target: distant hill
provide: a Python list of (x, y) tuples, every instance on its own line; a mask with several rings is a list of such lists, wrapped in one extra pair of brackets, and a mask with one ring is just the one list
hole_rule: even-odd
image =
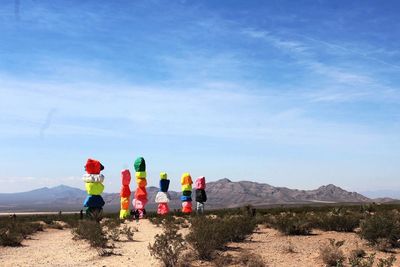
[(400, 199), (400, 190), (376, 190), (372, 191), (368, 191), (362, 192), (362, 194), (370, 198), (385, 198)]
[[(206, 205), (210, 208), (227, 208), (238, 207), (246, 205), (261, 206), (281, 204), (299, 204), (322, 203), (361, 202), (372, 202), (373, 200), (355, 192), (349, 192), (331, 184), (330, 185), (322, 186), (314, 190), (303, 190), (291, 189), (284, 187), (275, 187), (268, 184), (248, 181), (233, 182), (226, 178), (213, 182), (209, 182), (206, 189), (208, 197)], [(51, 188), (46, 187), (22, 193), (0, 193), (0, 212), (25, 211), (74, 211), (82, 209), (82, 203), (86, 196), (86, 192), (83, 190), (63, 185)], [(119, 210), (120, 200), (118, 193), (104, 193), (103, 197), (106, 203), (105, 209), (109, 211), (115, 211)], [(155, 196), (158, 191), (157, 187), (147, 187), (149, 198), (148, 210), (152, 210), (156, 209), (157, 205), (154, 201)], [(179, 192), (169, 191), (172, 199), (170, 206), (173, 210), (180, 208)], [(383, 201), (389, 201), (392, 199), (380, 199)]]

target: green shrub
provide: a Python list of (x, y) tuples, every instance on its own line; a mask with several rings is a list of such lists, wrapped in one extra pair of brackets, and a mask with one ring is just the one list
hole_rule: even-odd
[(303, 215), (294, 214), (288, 213), (284, 213), (274, 217), (274, 220), (270, 222), (270, 225), (282, 233), (288, 235), (308, 235), (311, 233), (312, 229), (312, 223)]
[(363, 256), (359, 255), (356, 254), (358, 253), (351, 253), (351, 255), (348, 260), (351, 267), (372, 267), (374, 263), (375, 259), (375, 253), (368, 255), (370, 256), (364, 257), (366, 256), (365, 251)]
[(391, 267), (393, 266), (395, 261), (396, 261), (396, 257), (393, 255), (392, 254), (389, 258), (385, 259), (379, 259), (378, 262), (377, 267)]
[(244, 240), (248, 235), (252, 233), (256, 225), (255, 220), (246, 216), (237, 216), (221, 218), (211, 218), (204, 216), (193, 218), (189, 234), (187, 235), (186, 239), (193, 247), (198, 254), (198, 257), (203, 260), (208, 260), (212, 259), (216, 250), (224, 249), (226, 242), (239, 242)]
[(326, 231), (350, 232), (354, 231), (354, 229), (358, 227), (360, 223), (360, 219), (361, 219), (358, 215), (354, 214), (335, 214), (330, 213), (326, 214), (321, 214), (318, 221), (317, 226), (320, 229)]
[(24, 238), (23, 238), (22, 234), (8, 229), (0, 229), (0, 245), (3, 246), (10, 246), (14, 247), (16, 246), (20, 246)]
[(75, 239), (82, 239), (87, 240), (92, 247), (101, 248), (105, 248), (107, 244), (107, 240), (106, 236), (101, 227), (100, 223), (99, 223), (95, 221), (83, 220), (78, 223), (78, 224), (77, 228), (73, 228), (72, 231), (73, 234)]
[(381, 239), (385, 239), (393, 247), (399, 247), (400, 231), (400, 227), (399, 216), (391, 212), (387, 212), (383, 213), (377, 213), (373, 215), (369, 216), (361, 222), (360, 229), (360, 236), (368, 241), (373, 245), (377, 245)]
[(148, 247), (151, 255), (160, 260), (161, 260), (165, 267), (172, 267), (177, 266), (181, 254), (184, 249), (184, 240), (181, 234), (178, 234), (178, 228), (175, 224), (170, 222), (171, 221), (167, 221), (163, 224), (164, 232), (161, 234), (157, 234), (155, 237), (155, 241), (153, 245), (149, 244)]

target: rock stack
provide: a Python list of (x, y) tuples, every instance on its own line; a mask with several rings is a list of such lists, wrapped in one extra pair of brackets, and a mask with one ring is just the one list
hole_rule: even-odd
[(207, 196), (205, 190), (206, 184), (205, 177), (203, 176), (198, 178), (197, 178), (195, 183), (196, 189), (195, 193), (196, 195), (196, 203), (197, 201), (196, 209), (197, 213), (202, 214), (204, 211), (204, 204), (207, 200)]
[(167, 173), (163, 172), (161, 173), (160, 174), (160, 181), (159, 186), (160, 184), (160, 190), (157, 194), (155, 198), (155, 202), (159, 204), (158, 205), (157, 213), (161, 215), (167, 214), (169, 212), (169, 208), (168, 204), (170, 200), (170, 197), (168, 193), (169, 186), (170, 182), (171, 181), (167, 179)]
[(129, 217), (130, 215), (130, 211), (129, 209), (131, 192), (130, 188), (131, 176), (130, 172), (127, 168), (121, 171), (121, 173), (122, 185), (120, 193), (121, 200), (120, 219), (125, 219)]
[(181, 178), (182, 192), (181, 200), (182, 202), (182, 212), (185, 213), (191, 213), (192, 211), (192, 183), (193, 185), (192, 179), (189, 173), (184, 173)]
[(147, 196), (146, 185), (147, 187), (146, 172), (146, 166), (144, 158), (140, 157), (135, 160), (134, 167), (136, 172), (135, 174), (137, 186), (135, 193), (135, 196), (133, 201), (133, 205), (135, 209), (139, 214), (139, 218), (143, 218), (145, 214), (145, 205), (146, 205), (148, 201)]
[(86, 209), (86, 214), (90, 217), (94, 219), (99, 219), (102, 214), (103, 207), (105, 203), (101, 195), (104, 190), (104, 186), (103, 184), (104, 180), (104, 176), (100, 172), (105, 168), (98, 160), (92, 159), (88, 159), (85, 166), (86, 173), (83, 177), (83, 181), (85, 182), (85, 187), (88, 195), (84, 201), (83, 205)]

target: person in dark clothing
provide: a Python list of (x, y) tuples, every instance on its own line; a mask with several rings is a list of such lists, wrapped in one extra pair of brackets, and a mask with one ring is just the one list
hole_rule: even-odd
[(138, 224), (139, 221), (139, 215), (140, 215), (138, 210), (136, 208), (134, 211), (134, 218)]

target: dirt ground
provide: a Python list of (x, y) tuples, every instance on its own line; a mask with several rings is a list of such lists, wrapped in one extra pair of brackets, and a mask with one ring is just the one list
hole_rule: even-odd
[[(373, 253), (377, 253), (375, 258), (387, 258), (391, 256), (391, 253), (385, 253), (377, 251), (368, 246), (366, 242), (359, 237), (356, 233), (348, 233), (313, 231), (313, 235), (307, 236), (284, 236), (276, 230), (270, 228), (261, 227), (246, 241), (242, 243), (231, 243), (229, 246), (233, 252), (226, 253), (237, 255), (239, 251), (245, 250), (261, 256), (264, 262), (270, 267), (285, 266), (308, 267), (325, 266), (319, 257), (319, 248), (329, 243), (329, 238), (333, 238), (337, 241), (344, 240), (345, 242), (342, 249), (346, 257), (349, 257), (351, 251), (357, 248), (364, 249), (368, 254)], [(398, 258), (394, 266), (400, 266), (400, 250), (396, 250), (394, 255)], [(290, 247), (295, 252), (288, 252)]]
[(0, 247), (0, 266), (92, 266), (140, 266), (142, 267), (159, 265), (157, 261), (151, 257), (147, 248), (149, 242), (153, 242), (153, 238), (157, 233), (161, 232), (161, 228), (157, 228), (147, 220), (141, 220), (138, 225), (136, 222), (129, 222), (128, 225), (137, 227), (139, 231), (134, 233), (134, 241), (130, 242), (115, 242), (116, 248), (114, 252), (121, 255), (113, 255), (105, 257), (99, 256), (96, 250), (90, 247), (89, 244), (81, 240), (76, 241), (72, 240), (72, 235), (70, 229), (60, 230), (50, 229), (34, 234), (30, 240), (25, 240), (22, 247)]
[[(148, 244), (153, 241), (156, 234), (161, 232), (161, 228), (153, 225), (147, 220), (141, 220), (139, 224), (135, 222), (128, 222), (129, 226), (137, 227), (139, 231), (134, 233), (134, 242), (116, 242), (115, 253), (120, 254), (103, 257), (99, 256), (96, 250), (92, 248), (84, 241), (80, 240), (76, 241), (72, 240), (72, 235), (70, 229), (59, 230), (49, 229), (34, 235), (29, 240), (25, 240), (22, 247), (0, 247), (0, 266), (109, 266), (160, 266), (159, 262), (151, 257), (147, 248)], [(306, 267), (324, 266), (319, 257), (319, 248), (329, 242), (328, 239), (344, 240), (343, 250), (348, 258), (351, 250), (362, 247), (367, 253), (377, 252), (376, 258), (390, 257), (390, 253), (378, 252), (372, 249), (354, 233), (345, 233), (314, 231), (311, 236), (284, 236), (275, 230), (269, 228), (261, 227), (243, 243), (229, 243), (229, 249), (223, 254), (229, 254), (236, 258), (243, 250), (259, 255), (268, 266), (297, 267)], [(208, 262), (194, 262), (194, 266), (213, 266)], [(394, 254), (397, 259), (395, 266), (400, 266), (400, 249)], [(289, 253), (289, 247), (295, 251)], [(182, 229), (184, 234), (188, 229)]]

